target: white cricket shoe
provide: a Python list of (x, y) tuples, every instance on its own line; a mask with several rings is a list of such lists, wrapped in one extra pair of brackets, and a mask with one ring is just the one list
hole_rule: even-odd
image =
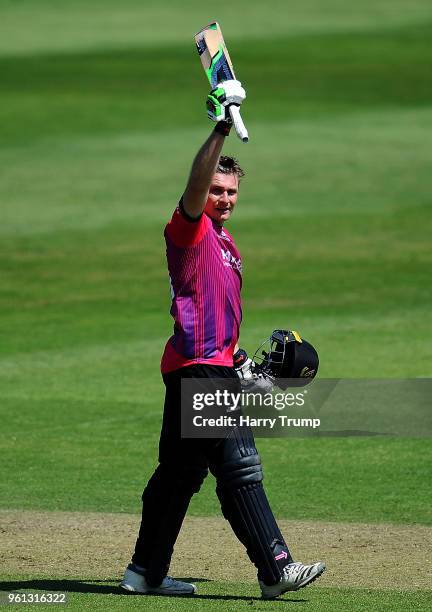
[(283, 568), (283, 574), (279, 583), (268, 586), (259, 580), (263, 599), (272, 599), (288, 591), (296, 591), (301, 588), (306, 586), (322, 575), (327, 566), (321, 561), (311, 565), (305, 565), (299, 562), (294, 562), (287, 565)]
[(194, 584), (184, 582), (176, 580), (168, 576), (165, 577), (160, 585), (156, 587), (151, 587), (146, 581), (144, 574), (132, 564), (129, 564), (125, 571), (120, 587), (127, 591), (144, 594), (173, 595), (173, 596), (184, 595), (190, 595), (196, 593), (197, 589)]

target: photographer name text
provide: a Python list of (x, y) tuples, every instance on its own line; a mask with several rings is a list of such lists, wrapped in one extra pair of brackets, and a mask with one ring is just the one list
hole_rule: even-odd
[(224, 415), (216, 418), (208, 418), (201, 415), (196, 415), (193, 419), (193, 425), (196, 427), (212, 427), (221, 428), (244, 427), (262, 427), (272, 429), (278, 424), (284, 427), (304, 427), (314, 429), (320, 427), (320, 419), (316, 418), (291, 418), (286, 415), (277, 415), (276, 417), (260, 418), (251, 417), (246, 415), (234, 416), (228, 416)]

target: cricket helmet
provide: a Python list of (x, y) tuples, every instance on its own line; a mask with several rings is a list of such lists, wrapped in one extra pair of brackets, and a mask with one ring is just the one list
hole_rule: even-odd
[(281, 330), (274, 330), (271, 336), (262, 343), (255, 353), (253, 359), (257, 371), (273, 379), (275, 384), (283, 390), (289, 387), (302, 387), (310, 383), (317, 373), (319, 364), (318, 354), (314, 347), (307, 341), (301, 338), (297, 331)]

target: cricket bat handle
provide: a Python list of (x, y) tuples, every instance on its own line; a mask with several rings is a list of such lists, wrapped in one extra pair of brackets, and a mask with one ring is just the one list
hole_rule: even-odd
[(236, 132), (239, 138), (245, 143), (247, 143), (249, 139), (248, 132), (244, 124), (240, 114), (239, 106), (234, 105), (230, 105), (229, 110)]

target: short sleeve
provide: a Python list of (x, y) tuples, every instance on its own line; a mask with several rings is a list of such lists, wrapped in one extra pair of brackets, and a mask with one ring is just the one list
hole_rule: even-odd
[(165, 234), (177, 247), (188, 247), (193, 246), (200, 242), (208, 230), (211, 222), (206, 214), (202, 214), (199, 218), (195, 219), (189, 217), (183, 208), (181, 199), (177, 208), (176, 208), (170, 221), (165, 228)]

